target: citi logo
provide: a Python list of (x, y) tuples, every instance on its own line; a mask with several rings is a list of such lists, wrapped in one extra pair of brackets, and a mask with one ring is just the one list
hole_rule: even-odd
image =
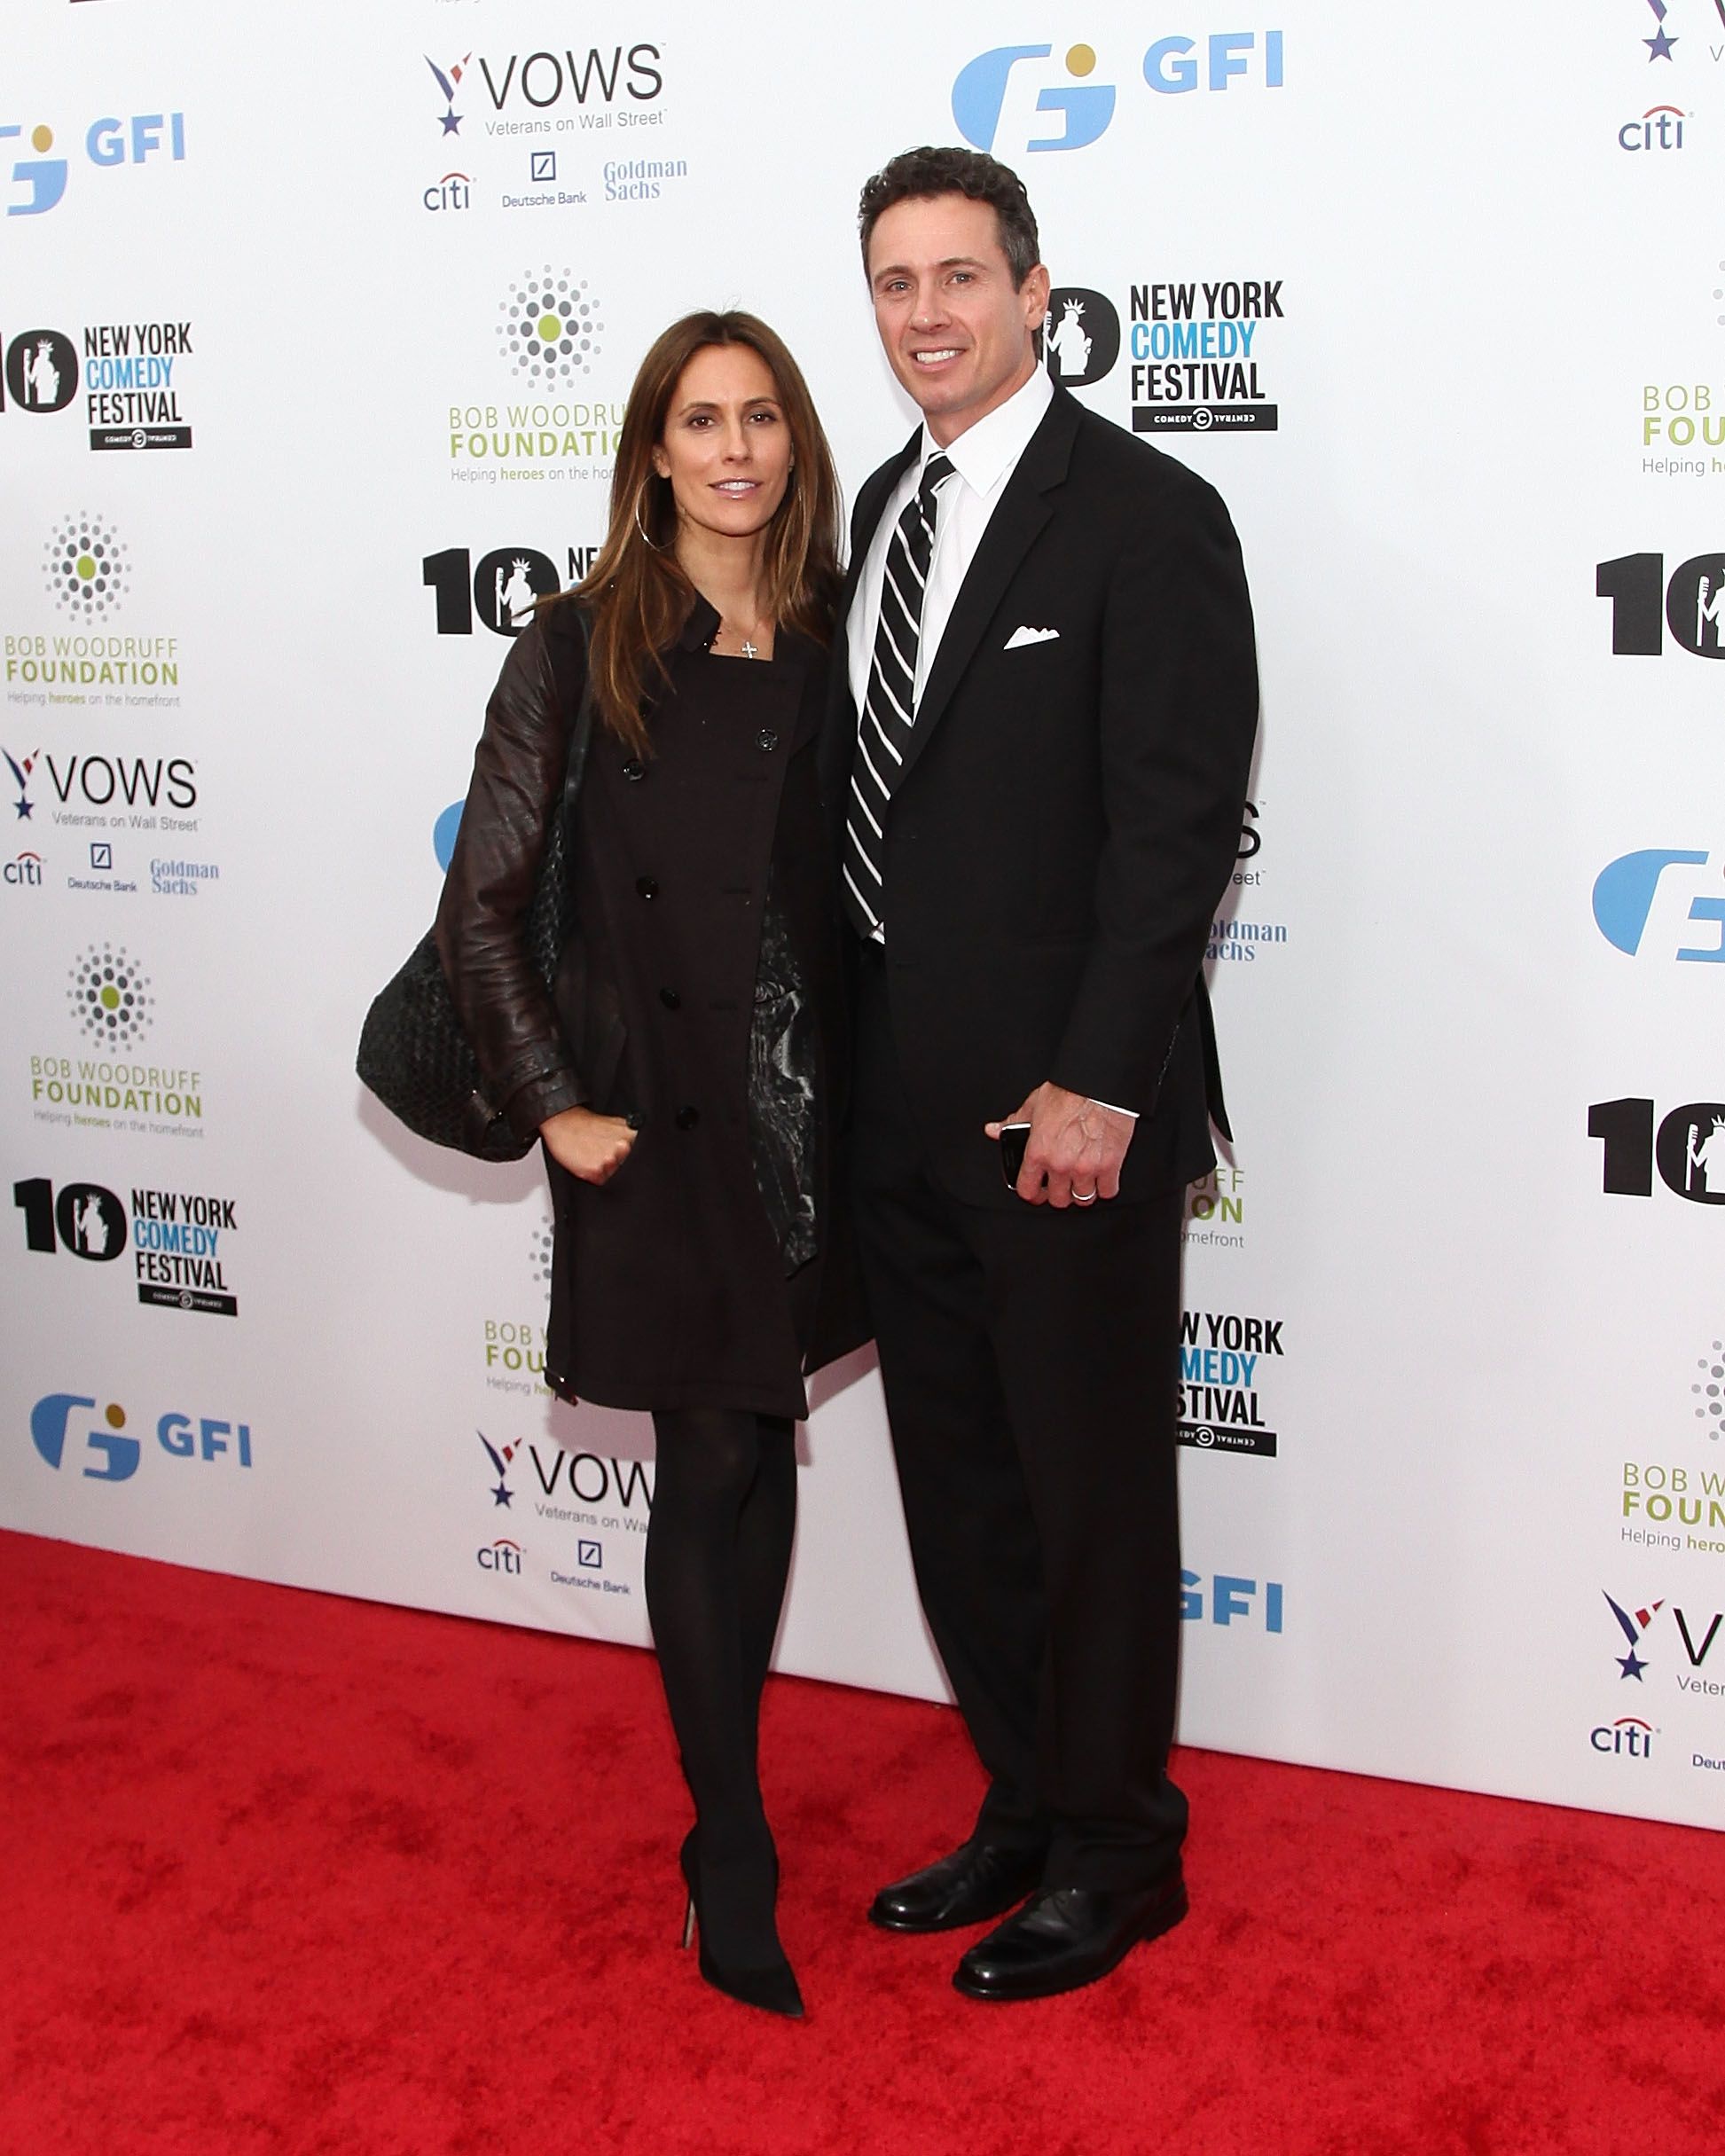
[[(1086, 43), (1071, 45), (1056, 66), (1039, 67), (1033, 79), (1041, 84), (1031, 106), (1024, 106), (1012, 77), (1016, 67), (1053, 61), (1054, 46), (1045, 43), (994, 48), (967, 63), (954, 80), (951, 98), (954, 121), (964, 138), (981, 150), (993, 151), (1011, 90), (1014, 112), (1004, 153), (1080, 149), (1098, 141), (1115, 116), (1117, 92), (1115, 84), (1089, 81), (1098, 64), (1094, 49)], [(1141, 72), (1149, 89), (1162, 97), (1227, 90), (1237, 81), (1268, 90), (1283, 85), (1283, 32), (1275, 29), (1262, 34), (1248, 31), (1211, 33), (1202, 41), (1180, 35), (1155, 40), (1143, 55)], [(1059, 115), (1057, 129), (1051, 120), (1039, 115)]]
[(1618, 142), (1621, 150), (1636, 153), (1650, 151), (1682, 151), (1684, 146), (1684, 121), (1690, 116), (1674, 106), (1660, 105), (1650, 108), (1643, 115), (1623, 124), (1618, 131)]
[(508, 1538), (498, 1538), (490, 1545), (482, 1547), (474, 1553), (479, 1568), (493, 1572), (516, 1576), (521, 1574), (523, 1552), (521, 1545)]
[[(1713, 895), (1722, 878), (1720, 870), (1706, 875), (1711, 856), (1704, 851), (1649, 848), (1621, 855), (1601, 870), (1592, 888), (1592, 912), (1599, 932), (1612, 947), (1631, 958), (1640, 955), (1658, 902), (1660, 919), (1659, 940), (1645, 955), (1662, 960), (1695, 963), (1725, 963), (1725, 895)], [(1698, 933), (1690, 935), (1687, 923), (1701, 924)], [(1678, 912), (1684, 896), (1690, 897), (1686, 913)]]
[[(59, 1472), (74, 1459), (82, 1461), (82, 1477), (108, 1482), (128, 1481), (139, 1469), (143, 1441), (129, 1432), (127, 1410), (114, 1402), (102, 1408), (99, 1420), (91, 1427), (87, 1412), (96, 1408), (94, 1397), (53, 1392), (38, 1400), (31, 1410), (29, 1426), (35, 1450), (46, 1465)], [(214, 1462), (226, 1456), (244, 1470), (252, 1467), (252, 1438), (248, 1424), (212, 1418), (193, 1418), (172, 1410), (158, 1418), (154, 1432), (158, 1448), (170, 1457)]]
[(40, 888), (43, 884), (43, 869), (41, 856), (29, 849), (19, 854), (14, 859), (4, 864), (4, 881), (9, 886), (16, 888)]
[(1590, 1744), (1596, 1752), (1644, 1761), (1651, 1759), (1653, 1737), (1657, 1733), (1653, 1727), (1640, 1717), (1624, 1715), (1610, 1724), (1596, 1727), (1590, 1733)]
[(471, 176), (465, 174), (451, 171), (424, 190), (421, 201), (426, 211), (436, 213), (467, 210), (471, 208)]

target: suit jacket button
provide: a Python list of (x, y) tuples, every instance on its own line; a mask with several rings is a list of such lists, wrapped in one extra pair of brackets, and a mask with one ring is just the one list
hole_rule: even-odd
[(646, 900), (652, 900), (659, 895), (660, 886), (656, 879), (649, 875), (642, 875), (637, 879), (635, 887), (639, 897)]
[(640, 759), (631, 757), (622, 764), (622, 775), (627, 781), (633, 782), (642, 780), (646, 775), (646, 767)]
[(662, 987), (659, 992), (659, 999), (663, 1006), (669, 1011), (675, 1011), (680, 1007), (681, 1000), (680, 994), (673, 989), (667, 987)]
[(681, 1131), (691, 1131), (698, 1125), (700, 1119), (699, 1109), (692, 1105), (684, 1105), (676, 1111), (674, 1120), (676, 1127)]
[(769, 727), (762, 727), (757, 734), (757, 748), (764, 752), (769, 753), (777, 748), (779, 738), (777, 732)]

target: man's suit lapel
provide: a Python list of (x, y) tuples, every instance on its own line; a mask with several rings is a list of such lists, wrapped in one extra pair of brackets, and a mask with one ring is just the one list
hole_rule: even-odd
[(895, 791), (901, 788), (945, 711), (1012, 578), (1033, 543), (1053, 514), (1054, 505), (1046, 498), (1064, 482), (1083, 409), (1069, 393), (1057, 387), (1050, 407), (1022, 455), (987, 525), (981, 544), (962, 584), (927, 678)]

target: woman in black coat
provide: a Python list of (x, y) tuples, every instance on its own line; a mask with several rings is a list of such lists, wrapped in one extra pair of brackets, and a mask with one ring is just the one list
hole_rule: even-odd
[[(564, 1397), (653, 1413), (658, 1460), (645, 1569), (648, 1605), (669, 1708), (698, 1817), (681, 1854), (706, 1979), (748, 2003), (798, 2014), (802, 2003), (775, 1929), (777, 1861), (755, 1770), (758, 1706), (783, 1597), (796, 1512), (795, 1421), (808, 1412), (803, 1376), (866, 1337), (845, 1243), (834, 1221), (835, 1086), (846, 1061), (834, 871), (818, 794), (815, 756), (837, 582), (838, 494), (829, 454), (802, 377), (780, 340), (752, 316), (693, 315), (665, 332), (641, 365), (622, 428), (608, 545), (578, 591), (546, 604), (513, 647), (491, 700), (437, 921), (438, 949), (492, 1102), (546, 1154), (557, 1228), (545, 1375)], [(575, 923), (550, 997), (529, 963), (521, 934), (548, 829), (561, 813), (568, 835)], [(584, 695), (592, 727), (573, 804), (563, 800), (572, 725)]]

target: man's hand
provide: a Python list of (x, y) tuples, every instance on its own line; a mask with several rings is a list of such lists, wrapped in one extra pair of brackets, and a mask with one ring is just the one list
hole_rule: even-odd
[(627, 1157), (638, 1133), (623, 1118), (600, 1115), (584, 1107), (573, 1107), (545, 1119), (539, 1127), (540, 1135), (557, 1164), (578, 1180), (599, 1186), (608, 1180)]
[[(1120, 1171), (1135, 1127), (1133, 1117), (1047, 1082), (1036, 1088), (1007, 1121), (1029, 1121), (1031, 1126), (1015, 1191), (1026, 1202), (1063, 1208), (1073, 1203), (1082, 1206), (1118, 1195)], [(991, 1122), (984, 1125), (988, 1136), (999, 1141), (1003, 1123)]]

